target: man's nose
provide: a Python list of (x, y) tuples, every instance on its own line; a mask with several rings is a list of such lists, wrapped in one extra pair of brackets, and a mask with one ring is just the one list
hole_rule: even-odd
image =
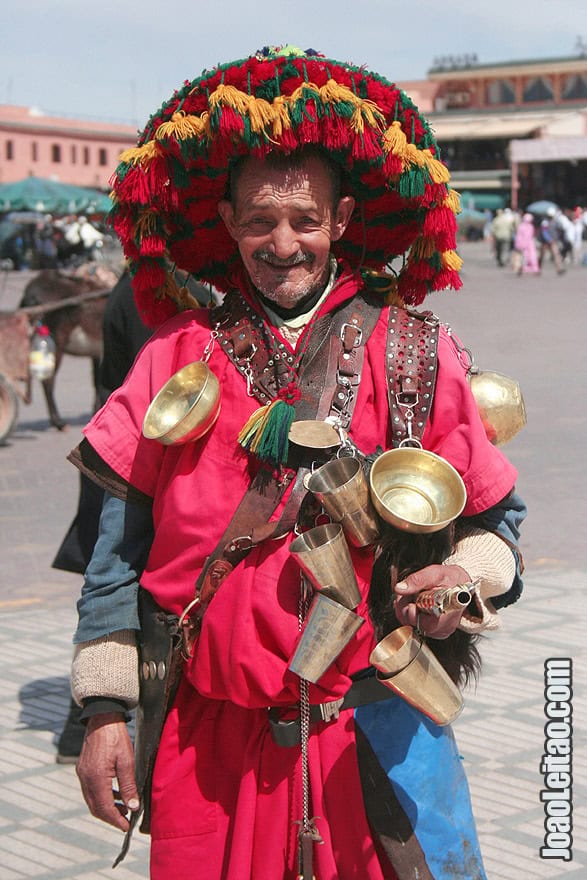
[(276, 225), (272, 231), (271, 242), (275, 255), (281, 259), (286, 259), (292, 256), (298, 252), (300, 247), (297, 235), (289, 222), (284, 222)]

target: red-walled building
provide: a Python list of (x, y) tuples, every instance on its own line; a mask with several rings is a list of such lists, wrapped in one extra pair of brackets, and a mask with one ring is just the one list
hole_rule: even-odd
[[(575, 57), (482, 64), (473, 55), (437, 59), (426, 80), (399, 82), (431, 122), (452, 175), (453, 185), (480, 208), (489, 196), (519, 208), (536, 199), (549, 198), (564, 206), (587, 205), (587, 55), (578, 53)], [(121, 150), (135, 144), (137, 132), (133, 126), (50, 117), (30, 108), (0, 105), (0, 183), (15, 181), (33, 175), (106, 190)]]
[(54, 179), (64, 183), (107, 190), (109, 179), (116, 166), (118, 156), (122, 150), (136, 144), (137, 130), (134, 126), (53, 117), (45, 115), (31, 108), (0, 104), (0, 183), (14, 182), (29, 176)]

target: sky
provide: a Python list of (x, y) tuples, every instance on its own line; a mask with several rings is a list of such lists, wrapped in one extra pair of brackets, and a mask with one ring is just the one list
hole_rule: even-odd
[(0, 32), (0, 104), (32, 106), (48, 114), (130, 123), (139, 127), (187, 80), (195, 79), (205, 69), (246, 56), (265, 45), (287, 43), (320, 51), (328, 57), (365, 66), (393, 81), (425, 79), (435, 57), (476, 54), (480, 63), (575, 56), (578, 38), (587, 48), (587, 19), (585, 0), (489, 0), (485, 3), (460, 0), (337, 0), (298, 0), (294, 2), (255, 0), (101, 0), (92, 4), (73, 0), (26, 0), (6, 7)]

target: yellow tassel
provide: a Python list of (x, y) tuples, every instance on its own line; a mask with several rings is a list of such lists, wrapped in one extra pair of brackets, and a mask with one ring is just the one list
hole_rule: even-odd
[(426, 149), (421, 152), (426, 156), (426, 165), (433, 181), (436, 184), (448, 183), (450, 179), (450, 174), (446, 166), (432, 155), (429, 149)]
[(275, 120), (276, 112), (275, 108), (266, 100), (252, 97), (248, 109), (249, 117), (252, 131), (259, 132), (264, 131), (273, 126)]
[(385, 116), (377, 105), (371, 101), (365, 100), (361, 102), (361, 111), (363, 116), (366, 120), (369, 127), (382, 129), (385, 122)]
[(395, 155), (403, 159), (406, 153), (407, 144), (407, 140), (406, 136), (401, 128), (401, 123), (396, 120), (391, 125), (385, 132), (383, 136), (383, 148), (385, 153), (391, 152)]
[(353, 131), (357, 134), (362, 134), (364, 130), (364, 119), (360, 108), (356, 108), (353, 113), (350, 122), (350, 126)]
[(252, 97), (233, 86), (220, 84), (210, 96), (209, 101), (209, 106), (211, 113), (220, 105), (224, 105), (229, 106), (242, 114), (247, 114), (249, 107), (251, 98)]
[(172, 136), (179, 140), (183, 140), (195, 137), (201, 137), (204, 132), (205, 126), (205, 122), (199, 117), (192, 115), (187, 115), (181, 111), (173, 114), (172, 119), (160, 125), (155, 133), (155, 137), (159, 140)]
[(433, 239), (423, 236), (418, 236), (411, 245), (410, 252), (410, 258), (418, 261), (431, 258), (436, 249)]
[(456, 190), (451, 189), (442, 204), (445, 207), (449, 208), (453, 213), (457, 214), (461, 212), (461, 208), (460, 195)]
[(408, 164), (415, 165), (421, 168), (427, 166), (428, 160), (423, 151), (421, 151), (412, 143), (407, 143), (404, 158), (404, 164)]
[(274, 138), (278, 139), (282, 136), (283, 131), (291, 128), (291, 121), (289, 113), (289, 100), (286, 96), (280, 95), (275, 98), (272, 105), (274, 111), (273, 122), (273, 134)]
[(319, 92), (324, 103), (346, 102), (357, 106), (361, 103), (361, 99), (357, 97), (351, 89), (338, 83), (334, 79), (330, 79), (324, 86), (320, 87)]
[(130, 164), (149, 163), (158, 153), (158, 146), (155, 140), (151, 140), (141, 146), (127, 149), (122, 152), (119, 157), (119, 161)]
[(307, 92), (314, 93), (316, 97), (320, 97), (320, 89), (313, 83), (307, 82), (295, 89), (289, 97), (289, 102), (292, 104), (301, 99), (306, 99), (312, 96)]
[(463, 264), (462, 258), (453, 250), (448, 250), (441, 253), (441, 259), (444, 267), (451, 270), (460, 271)]
[(261, 433), (263, 428), (266, 423), (269, 416), (270, 403), (259, 408), (253, 412), (247, 421), (243, 426), (238, 436), (238, 441), (241, 445), (246, 444), (251, 435)]

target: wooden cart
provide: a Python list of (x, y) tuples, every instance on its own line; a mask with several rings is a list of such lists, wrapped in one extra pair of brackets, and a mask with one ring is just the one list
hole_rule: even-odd
[(87, 300), (92, 300), (109, 294), (109, 288), (84, 293), (49, 304), (23, 308), (10, 312), (0, 312), (0, 446), (4, 443), (15, 426), (18, 418), (19, 402), (31, 403), (31, 379), (29, 367), (30, 349), (34, 321), (53, 311), (78, 305)]

